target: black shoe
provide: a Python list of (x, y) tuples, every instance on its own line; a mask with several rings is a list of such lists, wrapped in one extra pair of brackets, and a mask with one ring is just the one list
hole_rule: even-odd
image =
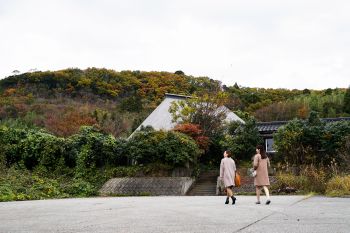
[(231, 198), (232, 198), (232, 205), (234, 205), (236, 201), (236, 199), (233, 195)]
[(268, 200), (266, 201), (266, 205), (268, 205), (272, 202), (269, 200)]
[(229, 198), (227, 197), (225, 204), (229, 204)]
[(259, 201), (255, 202), (255, 204), (262, 204), (260, 203), (262, 202)]

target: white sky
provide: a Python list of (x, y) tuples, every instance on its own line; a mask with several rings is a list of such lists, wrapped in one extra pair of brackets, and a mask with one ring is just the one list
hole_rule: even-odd
[(341, 87), (348, 87), (350, 83), (350, 0), (344, 0), (197, 0), (113, 0), (0, 0), (0, 79), (8, 76), (15, 70), (26, 72), (31, 69), (46, 70), (55, 70), (73, 67), (84, 69), (88, 67), (107, 68), (117, 70), (170, 71), (182, 70), (188, 75), (205, 76), (222, 81), (225, 85), (233, 85), (236, 81), (239, 85), (252, 87), (295, 88), (302, 89), (306, 88), (319, 89)]

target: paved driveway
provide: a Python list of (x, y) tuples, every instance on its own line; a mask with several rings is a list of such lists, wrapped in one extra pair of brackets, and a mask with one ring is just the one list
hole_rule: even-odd
[(121, 197), (49, 200), (0, 203), (0, 232), (129, 232), (252, 232), (286, 233), (291, 232), (315, 232), (350, 233), (350, 199), (344, 198), (334, 198), (316, 197), (306, 198), (302, 196), (280, 196), (272, 197), (272, 202), (270, 206), (262, 205), (255, 205), (255, 196), (238, 196), (236, 206), (224, 205), (224, 197), (214, 196), (210, 197), (200, 196), (184, 196), (182, 197)]

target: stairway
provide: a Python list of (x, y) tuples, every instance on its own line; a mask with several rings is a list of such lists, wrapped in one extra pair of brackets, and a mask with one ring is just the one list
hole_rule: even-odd
[(212, 196), (216, 195), (216, 188), (217, 178), (219, 174), (219, 171), (215, 170), (209, 170), (211, 171), (202, 172), (194, 185), (191, 189), (187, 194), (187, 195), (194, 196)]

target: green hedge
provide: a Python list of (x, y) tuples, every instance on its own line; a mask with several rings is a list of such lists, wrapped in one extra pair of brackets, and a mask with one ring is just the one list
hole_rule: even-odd
[[(196, 162), (199, 154), (199, 149), (195, 141), (186, 135), (175, 132), (151, 131), (138, 133), (128, 141), (115, 138), (111, 135), (104, 134), (92, 127), (82, 127), (79, 133), (67, 138), (57, 137), (41, 129), (22, 127), (11, 127), (0, 124), (0, 173), (0, 201), (21, 200), (83, 196), (88, 196), (96, 194), (101, 186), (107, 179), (120, 176), (157, 175), (168, 174), (175, 166), (183, 166)], [(138, 166), (126, 166), (128, 161), (138, 162)]]

